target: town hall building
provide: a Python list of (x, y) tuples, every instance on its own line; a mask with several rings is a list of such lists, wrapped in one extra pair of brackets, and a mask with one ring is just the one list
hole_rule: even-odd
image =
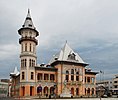
[(19, 40), (19, 44), (21, 45), (20, 60), (20, 72), (15, 68), (14, 72), (10, 73), (11, 79), (12, 79), (11, 84), (11, 96), (14, 96), (19, 97), (17, 96), (23, 97), (36, 96), (40, 94), (42, 97), (46, 97), (50, 95), (54, 94), (59, 97), (63, 92), (64, 87), (66, 86), (70, 92), (70, 93), (73, 97), (90, 96), (96, 96), (96, 91), (95, 87), (96, 81), (96, 75), (97, 73), (92, 71), (89, 67), (89, 70), (86, 66), (90, 65), (82, 60), (78, 53), (74, 52), (72, 48), (69, 46), (67, 42), (66, 42), (64, 46), (61, 50), (59, 50), (61, 51), (51, 58), (48, 64), (39, 64), (37, 63), (37, 59), (36, 48), (38, 44), (37, 36), (39, 36), (39, 33), (33, 23), (32, 20), (29, 9), (27, 15), (24, 23), (20, 29), (19, 28), (18, 32), (21, 37)]

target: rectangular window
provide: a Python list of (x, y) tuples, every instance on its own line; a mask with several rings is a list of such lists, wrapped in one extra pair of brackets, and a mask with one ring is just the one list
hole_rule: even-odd
[(33, 80), (34, 73), (32, 71), (31, 74), (31, 79)]
[(24, 62), (26, 68), (27, 64), (27, 60), (25, 58), (25, 64)]
[(31, 67), (31, 59), (29, 59), (29, 67)]
[(86, 76), (85, 78), (85, 84), (86, 82)]
[(117, 88), (117, 86), (114, 86), (114, 88)]
[(21, 52), (23, 52), (23, 43), (21, 46), (21, 49), (22, 47)]
[(33, 53), (35, 53), (35, 45), (33, 45)]
[(27, 51), (27, 42), (25, 45), (25, 51)]
[(54, 74), (50, 74), (50, 80), (53, 80), (54, 82), (55, 77), (54, 79)]
[(44, 80), (48, 80), (49, 78), (48, 74), (44, 74)]
[(22, 80), (24, 80), (25, 75), (24, 74), (26, 73), (22, 72)]
[(66, 75), (66, 80), (68, 83), (69, 77), (69, 75)]
[(79, 81), (79, 76), (76, 76), (76, 81)]
[(21, 60), (21, 69), (23, 66), (23, 60)]
[(91, 81), (92, 79), (92, 83), (94, 83), (94, 79), (95, 80), (92, 76)]
[(42, 75), (43, 74), (39, 73), (37, 75), (37, 80), (42, 80)]
[(74, 81), (74, 75), (71, 75), (71, 80)]
[(87, 77), (87, 82), (90, 83), (90, 77)]

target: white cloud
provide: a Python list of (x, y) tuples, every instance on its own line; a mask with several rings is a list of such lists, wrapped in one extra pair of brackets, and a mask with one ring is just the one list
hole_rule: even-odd
[(5, 44), (7, 45), (3, 44), (5, 45), (0, 45), (0, 60), (3, 60), (8, 59), (14, 56), (14, 55), (18, 55), (19, 53), (18, 54), (19, 50), (19, 47), (17, 45), (13, 44)]
[[(4, 66), (7, 60), (11, 57), (11, 58), (16, 55), (19, 56), (19, 51), (20, 45), (18, 45), (18, 35), (17, 31), (22, 25), (27, 14), (27, 8), (29, 7), (31, 10), (31, 15), (33, 19), (34, 24), (39, 32), (40, 30), (41, 36), (37, 39), (39, 39), (38, 51), (37, 52), (41, 54), (37, 57), (40, 59), (47, 60), (51, 58), (49, 58), (52, 54), (54, 51), (54, 54), (60, 50), (63, 46), (66, 40), (68, 40), (68, 42), (73, 49), (79, 51), (81, 55), (93, 65), (99, 66), (97, 60), (99, 60), (104, 62), (106, 63), (101, 63), (101, 64), (109, 67), (110, 69), (113, 64), (113, 66), (117, 66), (117, 60), (118, 50), (117, 52), (118, 46), (117, 47), (118, 39), (118, 24), (117, 20), (118, 16), (118, 8), (117, 3), (118, 5), (118, 0), (112, 0), (114, 1), (108, 0), (40, 0), (26, 1), (22, 0), (18, 1), (16, 0), (12, 0), (12, 2), (7, 0), (1, 0), (0, 7), (0, 11), (1, 15), (0, 20), (0, 60), (4, 60), (3, 64), (2, 65)], [(107, 63), (108, 60), (110, 60), (112, 64)], [(41, 55), (42, 59), (40, 56)]]

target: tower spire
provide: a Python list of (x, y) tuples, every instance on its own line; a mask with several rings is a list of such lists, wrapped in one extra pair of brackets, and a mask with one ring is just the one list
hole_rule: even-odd
[(28, 9), (28, 11), (25, 21), (23, 25), (23, 28), (28, 28), (35, 29), (35, 27), (34, 27), (32, 19), (30, 13), (30, 9)]
[(26, 17), (25, 20), (24, 24), (22, 25), (22, 29), (21, 27), (18, 31), (21, 36), (21, 30), (25, 29), (29, 29), (35, 31), (36, 32), (36, 36), (40, 35), (39, 34), (39, 33), (34, 26), (30, 13), (30, 9), (28, 7), (28, 12)]
[(28, 7), (28, 13), (26, 18), (31, 18), (30, 13), (30, 9)]

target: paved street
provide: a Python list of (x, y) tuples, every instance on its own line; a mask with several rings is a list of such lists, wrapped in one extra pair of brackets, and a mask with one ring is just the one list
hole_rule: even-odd
[(4, 97), (0, 97), (0, 100), (15, 100), (12, 98), (10, 98), (6, 97), (8, 98)]
[[(49, 99), (52, 100), (100, 100), (100, 98), (79, 98), (77, 99)], [(118, 98), (101, 98), (101, 100), (118, 100)], [(31, 99), (34, 100), (43, 100), (41, 99)], [(48, 99), (43, 99), (46, 100), (50, 100)]]
[[(41, 99), (35, 98), (37, 99), (29, 98), (25, 98), (21, 99), (17, 98), (0, 98), (0, 100), (69, 100), (67, 99)], [(100, 98), (80, 98), (76, 99), (72, 98), (74, 99), (68, 99), (71, 100), (100, 100)], [(118, 98), (101, 98), (101, 100), (118, 100)]]

